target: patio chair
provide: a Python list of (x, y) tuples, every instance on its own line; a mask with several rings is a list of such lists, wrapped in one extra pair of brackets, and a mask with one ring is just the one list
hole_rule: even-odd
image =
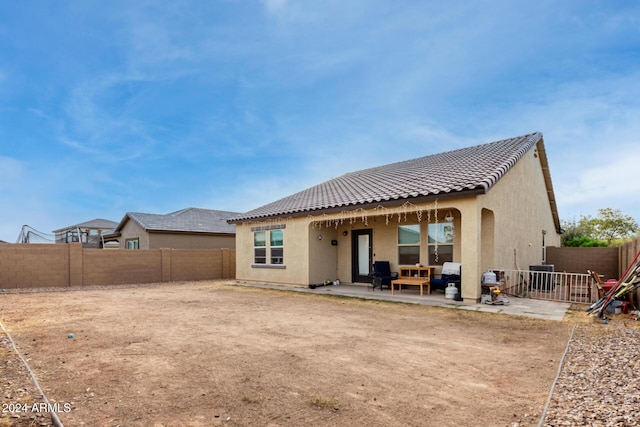
[(384, 286), (390, 289), (392, 280), (398, 279), (398, 272), (391, 272), (390, 264), (389, 261), (375, 261), (373, 265), (372, 281), (371, 285), (374, 292), (376, 287), (379, 287), (382, 292)]
[(443, 265), (441, 275), (440, 273), (440, 278), (431, 278), (431, 289), (440, 288), (445, 289), (449, 283), (454, 283), (460, 292), (461, 282), (461, 264), (453, 262), (445, 262)]

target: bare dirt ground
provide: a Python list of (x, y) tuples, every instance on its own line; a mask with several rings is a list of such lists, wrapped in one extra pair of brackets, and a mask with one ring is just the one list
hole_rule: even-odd
[[(336, 426), (492, 426), (537, 426), (573, 324), (449, 309), (231, 286), (212, 281), (131, 288), (0, 295), (0, 318), (35, 373), (50, 402), (60, 404), (59, 418), (67, 426), (210, 426), (214, 425), (288, 426), (311, 425)], [(21, 374), (9, 351), (0, 352), (3, 408), (32, 398), (14, 386)], [(6, 411), (0, 414), (0, 425), (49, 425), (32, 414), (20, 418)]]

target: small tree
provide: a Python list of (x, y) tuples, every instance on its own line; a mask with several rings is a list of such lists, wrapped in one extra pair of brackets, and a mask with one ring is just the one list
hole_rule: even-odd
[(570, 220), (562, 221), (561, 227), (564, 231), (561, 237), (561, 245), (564, 246), (574, 247), (587, 246), (595, 246), (594, 241), (597, 241), (594, 237), (594, 231), (591, 217), (587, 216), (582, 216), (579, 221), (574, 218)]
[(573, 219), (562, 223), (562, 227), (565, 231), (561, 239), (563, 246), (609, 246), (614, 239), (625, 239), (631, 237), (637, 233), (639, 229), (638, 225), (634, 218), (622, 214), (621, 211), (609, 208), (598, 209), (598, 216), (594, 218), (590, 216), (583, 216), (578, 220)]
[(621, 211), (617, 209), (606, 208), (598, 210), (599, 216), (591, 220), (594, 231), (594, 237), (601, 240), (606, 240), (610, 245), (613, 239), (625, 239), (633, 236), (637, 233), (639, 228), (638, 224), (633, 217), (623, 215)]

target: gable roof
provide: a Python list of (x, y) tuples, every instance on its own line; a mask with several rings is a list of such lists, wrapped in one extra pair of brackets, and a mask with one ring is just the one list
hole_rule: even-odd
[(125, 224), (129, 219), (135, 222), (146, 231), (185, 232), (229, 234), (235, 234), (235, 225), (227, 223), (227, 220), (239, 214), (236, 212), (193, 208), (191, 207), (167, 214), (155, 214), (132, 212), (127, 212), (115, 231), (117, 233), (121, 231)]
[(96, 229), (111, 230), (115, 229), (118, 223), (110, 220), (102, 219), (97, 218), (89, 221), (74, 225), (61, 228), (52, 232), (57, 233), (62, 232), (68, 230), (74, 230), (77, 228), (85, 228)]
[[(321, 210), (343, 209), (350, 206), (354, 207), (372, 204), (398, 203), (404, 200), (429, 199), (450, 196), (462, 196), (486, 193), (503, 176), (513, 167), (520, 158), (539, 142), (543, 145), (542, 133), (536, 132), (526, 135), (380, 166), (348, 173), (230, 219), (232, 223), (284, 215), (294, 216), (308, 214)], [(559, 225), (544, 151), (542, 149), (541, 157), (547, 190), (558, 229)]]

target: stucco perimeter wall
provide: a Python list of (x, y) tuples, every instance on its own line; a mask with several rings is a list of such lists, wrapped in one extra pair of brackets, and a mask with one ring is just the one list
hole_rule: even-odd
[(150, 283), (192, 280), (211, 280), (233, 278), (235, 270), (235, 251), (230, 249), (187, 250), (177, 249), (137, 250), (113, 250), (83, 249), (80, 243), (49, 245), (0, 245), (0, 287), (4, 289), (46, 287), (60, 287)]
[(557, 232), (552, 215), (539, 156), (535, 146), (521, 158), (508, 173), (491, 188), (488, 193), (479, 197), (477, 206), (492, 211), (494, 216), (494, 257), (492, 265), (481, 265), (481, 271), (488, 268), (507, 269), (528, 269), (530, 265), (538, 265), (542, 263), (542, 230), (546, 230), (545, 246), (560, 246), (560, 236)]

